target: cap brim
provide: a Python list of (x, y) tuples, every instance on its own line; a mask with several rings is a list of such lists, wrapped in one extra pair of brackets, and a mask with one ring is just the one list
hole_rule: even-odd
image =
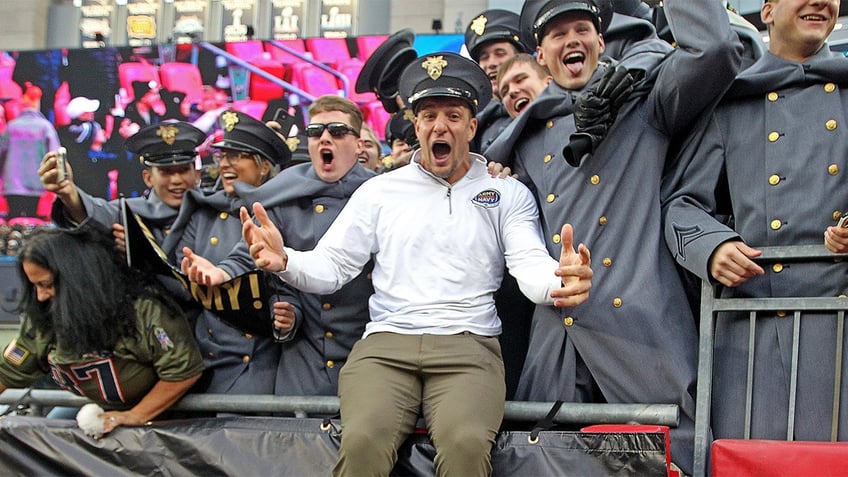
[[(395, 61), (400, 54), (391, 52), (400, 47), (402, 52), (410, 48), (413, 53), (411, 61), (415, 59), (418, 55), (412, 47), (415, 36), (413, 30), (409, 28), (405, 28), (392, 35), (383, 42), (370, 56), (363, 66), (355, 84), (355, 92), (360, 93), (373, 92), (373, 88), (380, 82), (380, 77), (386, 68), (382, 65), (391, 65), (390, 61)], [(408, 47), (403, 47), (404, 42)], [(387, 62), (386, 56), (390, 56)], [(403, 69), (404, 65), (399, 68)]]

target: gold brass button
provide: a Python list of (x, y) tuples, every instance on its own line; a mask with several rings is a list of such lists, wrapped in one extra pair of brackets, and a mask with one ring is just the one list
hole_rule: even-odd
[(774, 102), (778, 100), (779, 96), (777, 92), (769, 92), (767, 96), (767, 98), (770, 102)]
[(775, 263), (774, 265), (773, 263), (772, 269), (775, 273), (779, 273), (782, 272), (783, 268), (783, 265), (779, 263)]
[(244, 355), (242, 359), (243, 363), (249, 363), (250, 359), (250, 356), (246, 355)]
[(219, 214), (219, 218), (222, 220), (226, 220), (229, 216), (230, 215), (226, 212), (222, 212)]
[(780, 176), (779, 176), (775, 174), (770, 176), (769, 177), (768, 182), (770, 183), (769, 184), (774, 186), (775, 185), (779, 184), (780, 180)]
[(613, 299), (613, 306), (617, 308), (621, 307), (622, 305), (622, 299), (618, 297), (617, 297)]
[(372, 280), (372, 274), (370, 271), (367, 275), (367, 279), (370, 280)]
[(335, 336), (334, 335), (332, 331), (329, 331), (325, 332), (325, 337), (329, 339), (331, 339)]
[(565, 317), (563, 321), (564, 325), (569, 327), (572, 326), (574, 321), (572, 317), (568, 316), (569, 317)]
[(554, 202), (556, 196), (553, 194), (548, 194), (546, 197), (546, 202), (550, 203)]
[(549, 163), (552, 159), (552, 155), (550, 154), (548, 154), (544, 156), (544, 161), (545, 163)]
[(214, 334), (212, 329), (210, 328), (208, 328), (207, 331), (210, 336)]
[(209, 358), (214, 358), (214, 356), (215, 356), (213, 352), (208, 352), (207, 355)]
[(830, 164), (828, 167), (828, 171), (829, 175), (837, 175), (839, 172), (839, 166), (836, 164)]
[(325, 310), (330, 310), (331, 308), (331, 304), (329, 303), (323, 303), (322, 305), (322, 309)]
[(847, 294), (841, 294), (836, 297), (840, 298), (844, 298), (848, 297), (848, 296), (845, 295)]
[(769, 142), (775, 142), (780, 138), (780, 134), (778, 132), (774, 131), (770, 133), (769, 132), (768, 138)]
[(606, 267), (610, 267), (612, 264), (612, 259), (608, 257), (605, 257), (602, 261), (603, 265)]
[(837, 210), (832, 213), (832, 219), (834, 220), (838, 220), (841, 218), (842, 212), (838, 210)]
[(325, 208), (323, 205), (320, 204), (315, 206), (314, 211), (319, 214), (324, 212)]
[(777, 311), (776, 315), (779, 317), (785, 317), (787, 315), (786, 311), (780, 310), (781, 311)]
[(248, 340), (253, 338), (253, 335), (249, 333), (245, 333), (244, 336)]
[(210, 240), (210, 244), (214, 246), (218, 244), (219, 240), (217, 237), (211, 237)]
[(605, 225), (607, 222), (607, 218), (605, 216), (601, 216), (599, 219), (599, 224), (601, 225)]
[(782, 221), (778, 219), (775, 219), (771, 221), (770, 226), (772, 230), (777, 230), (781, 228), (782, 226)]
[(829, 120), (825, 123), (825, 128), (829, 131), (833, 131), (837, 129), (837, 121), (833, 119)]
[(592, 177), (591, 175), (590, 182), (594, 185), (596, 185), (600, 183), (600, 177), (597, 175), (593, 175)]
[(561, 241), (561, 236), (558, 234), (554, 234), (552, 238), (552, 240), (555, 244), (559, 244)]
[(548, 120), (546, 124), (546, 126), (548, 129), (552, 128), (554, 124), (553, 120)]
[(831, 93), (835, 91), (836, 90), (836, 86), (834, 83), (830, 82), (824, 85), (824, 91), (828, 93)]
[(330, 360), (329, 359), (326, 363), (326, 365), (327, 367), (333, 369), (335, 365), (334, 361)]

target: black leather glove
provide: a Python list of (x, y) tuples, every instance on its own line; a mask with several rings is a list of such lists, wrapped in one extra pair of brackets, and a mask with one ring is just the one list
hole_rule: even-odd
[(627, 99), (634, 89), (635, 78), (626, 68), (620, 65), (606, 67), (607, 69), (598, 81), (586, 91), (577, 96), (574, 107), (574, 117), (576, 132), (570, 136), (569, 143), (564, 147), (563, 152), (566, 162), (574, 167), (578, 167), (587, 155), (591, 155), (605, 137), (608, 130), (614, 122), (619, 108)]

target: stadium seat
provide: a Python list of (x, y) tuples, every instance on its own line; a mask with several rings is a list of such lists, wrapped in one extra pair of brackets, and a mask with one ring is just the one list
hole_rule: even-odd
[(387, 112), (385, 110), (382, 104), (379, 100), (375, 100), (368, 103), (361, 105), (360, 109), (363, 113), (364, 119), (374, 131), (377, 136), (381, 141), (385, 142), (385, 132), (387, 123), (391, 119), (391, 115)]
[(350, 59), (351, 57), (347, 44), (346, 38), (329, 38), (317, 37), (315, 38), (307, 38), (305, 41), (307, 51), (311, 52), (315, 60), (328, 65), (337, 70), (343, 62)]
[(118, 66), (119, 80), (120, 87), (123, 88), (127, 96), (127, 101), (132, 101), (134, 97), (132, 82), (137, 81), (154, 81), (161, 83), (158, 71), (155, 65), (145, 61), (143, 62), (126, 62), (122, 63)]
[(198, 102), (202, 99), (203, 93), (203, 84), (201, 74), (199, 68), (194, 64), (183, 62), (170, 62), (161, 64), (159, 71), (163, 87), (171, 91), (179, 91), (186, 94), (186, 100), (193, 104)]
[(356, 37), (356, 42), (358, 50), (357, 57), (361, 59), (364, 63), (371, 55), (388, 37), (388, 35), (365, 35)]
[(51, 216), (52, 208), (56, 195), (54, 192), (49, 191), (45, 191), (41, 196), (38, 203), (37, 208), (36, 215), (41, 218), (47, 221), (51, 220)]
[(337, 78), (329, 72), (323, 70), (318, 67), (308, 63), (297, 63), (292, 66), (292, 70), (291, 83), (295, 86), (316, 97), (328, 94), (339, 95), (339, 88)]
[(238, 100), (232, 103), (231, 107), (235, 110), (246, 114), (256, 119), (261, 121), (264, 113), (267, 108), (268, 103), (264, 101), (252, 99), (246, 99), (244, 100)]
[[(349, 99), (360, 105), (363, 105), (377, 100), (376, 96), (373, 92), (357, 93), (354, 88), (358, 77), (364, 65), (357, 57), (343, 62), (337, 70), (348, 78), (348, 83), (346, 92)], [(339, 86), (343, 86), (340, 81)]]
[[(286, 65), (291, 65), (302, 61), (302, 59), (295, 56), (284, 50), (273, 45), (273, 44), (269, 42), (265, 44), (265, 49), (270, 55), (272, 59), (280, 62)], [(303, 39), (296, 39), (276, 40), (274, 41), (297, 52), (305, 55), (307, 52)]]
[[(270, 53), (266, 52), (262, 42), (257, 40), (238, 42), (227, 42), (225, 51), (239, 58), (281, 80), (287, 77), (286, 66), (281, 62), (272, 58)], [(257, 74), (253, 73), (250, 75), (248, 95), (252, 99), (266, 102), (274, 99), (281, 98), (284, 94), (283, 87)]]

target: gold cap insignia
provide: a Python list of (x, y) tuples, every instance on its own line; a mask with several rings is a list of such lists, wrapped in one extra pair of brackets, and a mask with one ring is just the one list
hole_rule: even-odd
[(172, 125), (163, 125), (158, 128), (156, 134), (163, 139), (164, 142), (169, 146), (173, 144), (179, 131), (177, 127)]
[(405, 108), (403, 114), (403, 119), (408, 121), (411, 122), (414, 120), (414, 114), (411, 109)]
[(286, 142), (288, 147), (291, 152), (295, 152), (297, 148), (301, 141), (298, 137), (290, 137), (285, 140), (287, 141)]
[(235, 112), (227, 111), (221, 115), (221, 120), (223, 124), (223, 129), (227, 132), (231, 132), (239, 122), (238, 116)]
[(443, 56), (431, 56), (424, 61), (421, 66), (426, 70), (429, 77), (433, 80), (437, 80), (442, 74), (443, 70), (448, 64), (446, 60), (444, 60)]
[(479, 36), (483, 35), (488, 19), (484, 15), (480, 15), (480, 16), (473, 20), (469, 28)]

